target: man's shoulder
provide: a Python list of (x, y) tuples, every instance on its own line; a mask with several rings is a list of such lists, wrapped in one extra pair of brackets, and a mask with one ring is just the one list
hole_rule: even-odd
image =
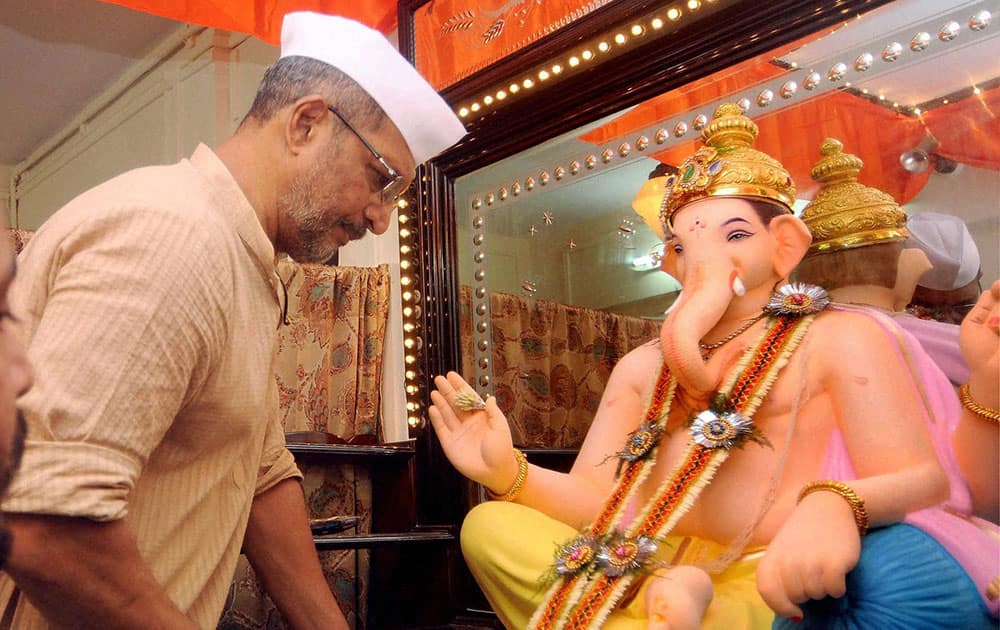
[(37, 236), (48, 236), (61, 243), (74, 236), (85, 237), (91, 233), (107, 234), (113, 232), (147, 232), (150, 238), (155, 238), (154, 231), (161, 234), (198, 233), (198, 238), (193, 242), (226, 238), (222, 221), (213, 210), (212, 194), (186, 159), (174, 164), (146, 166), (127, 171), (89, 189), (71, 200), (46, 220)]

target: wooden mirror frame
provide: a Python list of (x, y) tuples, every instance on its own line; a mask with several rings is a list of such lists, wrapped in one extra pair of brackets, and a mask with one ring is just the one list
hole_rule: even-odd
[[(655, 40), (559, 81), (557, 90), (548, 86), (466, 123), (468, 134), (461, 142), (419, 169), (416, 181), (416, 207), (412, 209), (412, 231), (422, 303), (420, 323), (424, 348), (416, 358), (424, 427), (417, 429), (416, 476), (417, 517), (419, 525), (458, 526), (467, 508), (457, 497), (463, 496), (460, 477), (444, 457), (433, 431), (425, 423), (432, 376), (461, 367), (458, 289), (458, 256), (454, 183), (457, 178), (598, 119), (843, 21), (845, 17), (868, 12), (892, 0), (778, 0), (769, 4), (765, 13), (754, 0), (741, 0), (719, 10), (712, 19), (697, 20), (666, 40)], [(630, 18), (669, 3), (649, 0), (621, 0), (601, 8), (487, 68), (441, 91), (450, 104), (463, 102), (565, 52), (570, 46), (630, 22)], [(415, 60), (414, 14), (427, 0), (400, 0), (399, 5), (399, 49), (409, 60)]]

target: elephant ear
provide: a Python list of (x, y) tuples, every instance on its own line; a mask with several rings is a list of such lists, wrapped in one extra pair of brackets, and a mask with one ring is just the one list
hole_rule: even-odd
[(892, 310), (902, 311), (911, 301), (919, 279), (933, 267), (927, 255), (922, 249), (914, 248), (904, 248), (900, 253), (897, 265), (897, 274), (893, 292), (894, 305)]
[(789, 214), (774, 217), (770, 222), (768, 229), (774, 242), (773, 259), (773, 268), (779, 277), (786, 278), (802, 259), (807, 252), (812, 240), (812, 236), (804, 222), (797, 217)]

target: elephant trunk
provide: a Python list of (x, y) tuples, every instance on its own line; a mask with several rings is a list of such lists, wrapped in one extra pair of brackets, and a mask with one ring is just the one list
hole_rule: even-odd
[(689, 392), (696, 395), (704, 395), (715, 391), (721, 379), (721, 366), (711, 369), (703, 358), (699, 343), (719, 322), (729, 307), (734, 294), (739, 295), (745, 291), (736, 269), (719, 263), (693, 261), (688, 267), (684, 280), (682, 293), (675, 307), (670, 310), (661, 330), (661, 343), (665, 361), (680, 385)]

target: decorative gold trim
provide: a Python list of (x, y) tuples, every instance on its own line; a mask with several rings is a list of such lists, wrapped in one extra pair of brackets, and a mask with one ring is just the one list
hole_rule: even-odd
[(487, 492), (492, 499), (502, 501), (513, 501), (519, 496), (522, 491), (528, 475), (528, 463), (526, 455), (520, 450), (515, 448), (514, 453), (518, 463), (518, 471), (513, 483), (509, 489), (503, 494), (498, 494), (493, 492), (487, 488)]
[(811, 482), (805, 485), (799, 493), (798, 502), (802, 501), (806, 496), (814, 492), (825, 491), (836, 493), (846, 500), (850, 506), (860, 536), (862, 537), (867, 533), (870, 523), (869, 517), (863, 501), (850, 486), (842, 482), (833, 480)]
[(994, 422), (1000, 422), (1000, 410), (987, 407), (979, 404), (971, 395), (969, 388), (969, 383), (962, 384), (958, 391), (959, 398), (963, 406), (968, 410), (977, 415)]

